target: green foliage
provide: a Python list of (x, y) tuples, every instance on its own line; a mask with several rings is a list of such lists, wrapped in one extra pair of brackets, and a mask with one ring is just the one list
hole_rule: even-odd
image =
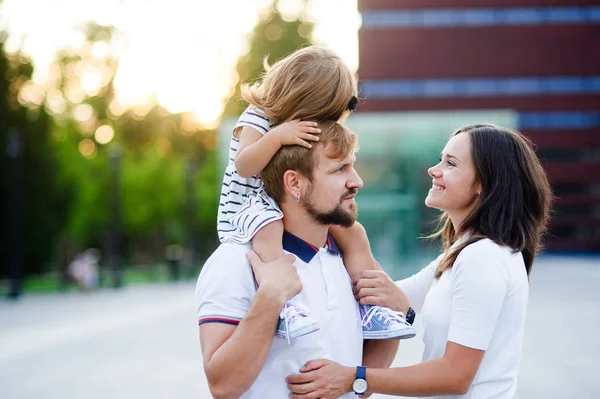
[[(2, 121), (0, 147), (6, 159), (7, 129), (17, 128), (22, 143), (23, 251), (26, 274), (44, 272), (53, 264), (64, 268), (70, 260), (65, 247), (78, 249), (97, 246), (106, 257), (108, 233), (114, 216), (110, 207), (111, 190), (110, 146), (116, 144), (122, 149), (119, 173), (119, 216), (123, 253), (130, 263), (139, 263), (138, 254), (145, 253), (142, 262), (162, 260), (165, 244), (185, 245), (194, 239), (193, 246), (204, 255), (217, 245), (216, 218), (222, 172), (218, 166), (215, 150), (215, 132), (199, 130), (191, 125), (187, 114), (172, 115), (156, 104), (145, 116), (129, 111), (114, 116), (110, 111), (114, 96), (113, 82), (119, 60), (108, 58), (98, 61), (84, 52), (62, 51), (57, 54), (54, 67), (61, 73), (54, 86), (43, 89), (60, 93), (65, 100), (65, 109), (56, 111), (44, 98), (41, 104), (17, 100), (20, 90), (32, 81), (33, 65), (20, 54), (5, 54), (3, 49), (4, 35), (0, 34), (0, 121)], [(263, 58), (268, 54), (270, 64), (309, 43), (312, 25), (299, 19), (289, 22), (282, 19), (274, 4), (255, 28), (250, 39), (250, 52), (239, 59), (237, 70), (241, 82), (254, 81), (263, 71)], [(67, 95), (72, 88), (81, 86), (81, 76), (72, 73), (85, 64), (113, 72), (110, 81), (95, 94), (76, 100)], [(109, 41), (116, 29), (91, 23), (82, 27), (89, 45), (96, 41)], [(234, 94), (226, 106), (225, 115), (239, 115), (245, 105), (240, 98), (240, 83), (236, 83)], [(96, 142), (93, 135), (99, 125), (110, 125), (114, 131), (113, 142), (106, 145)], [(82, 104), (90, 105), (93, 115), (87, 121), (75, 120), (72, 112)], [(6, 275), (8, 250), (13, 241), (3, 239), (0, 278)], [(3, 198), (13, 189), (2, 179)], [(186, 187), (186, 176), (191, 176), (191, 184)], [(92, 149), (88, 152), (81, 150), (86, 145)], [(178, 70), (174, 60), (173, 71)]]
[[(27, 274), (43, 272), (46, 265), (57, 265), (64, 269), (76, 251), (92, 246), (99, 248), (103, 256), (107, 255), (109, 230), (113, 220), (110, 198), (112, 193), (109, 148), (114, 143), (122, 149), (119, 173), (119, 220), (122, 254), (133, 263), (140, 261), (154, 262), (162, 260), (165, 245), (171, 243), (183, 245), (190, 230), (203, 240), (214, 241), (218, 192), (214, 152), (214, 131), (203, 131), (195, 128), (186, 115), (173, 115), (156, 105), (145, 115), (134, 114), (131, 110), (116, 117), (108, 111), (114, 98), (113, 80), (119, 63), (114, 59), (95, 60), (84, 54), (62, 51), (57, 54), (55, 65), (61, 75), (53, 88), (66, 99), (66, 108), (55, 115), (47, 114), (44, 104), (29, 104), (23, 107), (16, 99), (21, 87), (30, 82), (33, 66), (20, 55), (5, 55), (0, 45), (0, 66), (2, 73), (0, 89), (0, 118), (9, 126), (18, 127), (23, 143), (23, 191), (25, 215), (23, 243)], [(111, 81), (96, 94), (73, 102), (67, 94), (70, 89), (81, 85), (81, 76), (72, 73), (78, 66), (91, 64), (112, 72)], [(197, 165), (193, 179), (191, 201), (198, 202), (185, 213), (185, 164), (191, 158)], [(89, 24), (83, 27), (88, 41), (109, 40), (115, 28)], [(100, 125), (110, 125), (114, 131), (114, 139), (107, 145), (94, 141), (93, 131)], [(73, 119), (73, 110), (81, 104), (88, 104), (92, 110), (92, 117), (87, 122)], [(6, 129), (3, 124), (0, 146), (6, 154)], [(10, 241), (2, 240), (2, 258), (6, 259)], [(81, 150), (82, 141), (94, 149), (84, 156)], [(0, 276), (6, 275), (8, 262), (1, 262)], [(3, 178), (2, 192), (9, 190)]]
[[(56, 244), (67, 219), (68, 207), (67, 197), (71, 186), (66, 182), (60, 182), (58, 177), (59, 159), (53, 148), (53, 143), (49, 133), (50, 118), (43, 108), (28, 108), (21, 105), (17, 99), (17, 94), (20, 87), (31, 78), (33, 70), (31, 62), (21, 54), (7, 55), (4, 51), (4, 35), (0, 32), (0, 122), (0, 142), (3, 164), (8, 166), (7, 145), (11, 132), (18, 137), (19, 147), (19, 167), (15, 169), (12, 165), (6, 168), (1, 184), (1, 194), (6, 205), (5, 212), (12, 213), (19, 228), (8, 224), (8, 214), (2, 216), (3, 228), (6, 233), (1, 243), (0, 277), (7, 275), (10, 255), (16, 243), (21, 242), (23, 266), (25, 273), (34, 273), (42, 271), (49, 260), (54, 256)], [(16, 194), (20, 205), (17, 210), (8, 208), (9, 198)], [(19, 185), (15, 187), (7, 177), (20, 173)]]

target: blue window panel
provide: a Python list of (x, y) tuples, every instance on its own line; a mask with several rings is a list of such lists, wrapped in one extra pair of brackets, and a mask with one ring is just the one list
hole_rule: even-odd
[(383, 27), (407, 27), (412, 26), (410, 16), (408, 12), (396, 11), (391, 12), (368, 12), (362, 13), (362, 22), (364, 27), (372, 26)]
[(419, 95), (420, 90), (419, 89), (419, 83), (412, 81), (398, 81), (390, 83), (389, 87), (392, 97), (396, 92), (401, 97), (410, 97)]
[(541, 124), (540, 115), (537, 113), (520, 113), (518, 116), (518, 124), (520, 128), (539, 128)]
[(462, 25), (473, 26), (483, 26), (496, 25), (496, 21), (495, 10), (491, 9), (468, 9), (461, 12), (462, 18)]
[(415, 87), (417, 83), (408, 81), (372, 81), (368, 82), (363, 82), (361, 86), (361, 94), (363, 94), (367, 97), (380, 98), (397, 98), (410, 97), (415, 95), (416, 91)]
[(445, 27), (458, 25), (459, 22), (456, 11), (451, 9), (447, 10), (438, 10), (425, 11), (423, 14), (423, 19), (422, 21), (424, 26), (435, 27), (445, 26)]
[(574, 129), (581, 128), (591, 128), (600, 126), (600, 113), (596, 112), (578, 111), (574, 112), (542, 112), (520, 113), (518, 117), (519, 121), (519, 128), (524, 129), (559, 129), (570, 128)]
[(517, 8), (513, 9), (507, 8), (508, 9), (499, 10), (498, 24), (517, 25), (537, 25), (543, 23), (543, 15), (540, 8)]
[(569, 128), (573, 129), (590, 128), (600, 126), (600, 113), (596, 112), (578, 111), (573, 112), (542, 112), (520, 113), (518, 117), (519, 128), (524, 129), (562, 129)]
[(423, 90), (424, 96), (429, 97), (452, 97), (457, 96), (455, 81), (450, 79), (438, 79), (434, 80), (426, 81), (423, 84)]
[(458, 95), (469, 96), (479, 96), (494, 95), (497, 91), (497, 81), (494, 79), (469, 79), (465, 81), (465, 88), (464, 92), (459, 92)]
[(364, 93), (372, 97), (387, 98), (424, 97), (466, 97), (489, 96), (507, 96), (526, 95), (530, 96), (543, 95), (580, 94), (600, 93), (600, 76), (591, 76), (589, 77), (529, 77), (495, 78), (449, 79), (403, 80), (384, 80), (362, 81), (361, 86)]
[(596, 93), (600, 92), (600, 77), (592, 77), (594, 78), (589, 78), (587, 82), (585, 82), (585, 91), (591, 93)]
[(584, 9), (580, 7), (559, 7), (555, 8), (546, 8), (546, 20), (550, 22), (559, 23), (566, 23), (581, 22), (586, 20)]
[(587, 21), (592, 22), (596, 23), (600, 22), (600, 7), (590, 7), (587, 11)]
[(560, 112), (549, 115), (549, 128), (580, 128), (585, 126), (583, 114), (579, 112)]
[(498, 86), (498, 94), (507, 95), (536, 95), (541, 94), (542, 90), (542, 86), (540, 80), (536, 78), (510, 78), (508, 79), (499, 79)]
[(511, 25), (540, 25), (574, 23), (600, 23), (600, 7), (596, 6), (590, 7), (580, 6), (582, 7), (530, 7), (457, 9), (445, 8), (422, 10), (400, 10), (366, 11), (362, 13), (363, 27), (386, 27), (390, 28), (397, 27), (418, 27), (423, 28), (461, 26), (488, 26)]
[(580, 93), (585, 92), (584, 88), (584, 84), (585, 80), (580, 78), (552, 78), (548, 80), (548, 93), (557, 94)]
[(596, 112), (587, 112), (589, 113), (584, 113), (584, 122), (587, 128), (588, 127), (593, 127), (600, 126), (600, 113)]

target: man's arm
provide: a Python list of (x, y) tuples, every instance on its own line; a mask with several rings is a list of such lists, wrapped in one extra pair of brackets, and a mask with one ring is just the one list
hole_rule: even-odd
[(277, 317), (286, 299), (259, 288), (254, 301), (246, 317), (236, 326), (220, 323), (207, 323), (200, 325), (200, 338), (204, 362), (204, 368), (211, 392), (214, 398), (237, 398), (247, 391), (257, 378), (265, 362), (271, 347), (275, 331)]
[(279, 313), (286, 300), (296, 295), (303, 288), (293, 262), (296, 258), (292, 255), (286, 255), (270, 263), (263, 264), (255, 253), (250, 251), (248, 259), (254, 270), (259, 287), (247, 312), (238, 326), (220, 323), (204, 323), (200, 325), (200, 338), (205, 372), (211, 393), (216, 398), (238, 398), (251, 387), (263, 367), (271, 347)]

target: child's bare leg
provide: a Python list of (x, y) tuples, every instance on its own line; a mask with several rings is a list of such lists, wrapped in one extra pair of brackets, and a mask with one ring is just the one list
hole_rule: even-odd
[[(342, 228), (338, 226), (332, 226), (329, 230), (343, 255), (344, 261), (348, 274), (353, 278), (365, 270), (375, 270), (381, 268), (374, 258), (371, 252), (370, 245), (364, 227), (358, 223), (356, 223), (349, 228)], [(368, 305), (362, 305), (359, 307), (362, 319), (364, 339), (399, 339), (412, 338), (416, 334), (414, 328), (407, 323), (404, 317), (390, 309), (370, 304)], [(370, 322), (374, 319), (378, 319), (377, 323)]]
[(340, 226), (331, 226), (329, 230), (339, 248), (343, 255), (344, 263), (348, 273), (351, 278), (358, 274), (364, 270), (375, 270), (380, 268), (372, 254), (366, 231), (360, 223), (356, 222), (350, 228), (344, 228)]
[(270, 262), (283, 256), (282, 240), (284, 228), (281, 219), (268, 224), (260, 229), (254, 236), (252, 240), (252, 248), (259, 256), (263, 262)]

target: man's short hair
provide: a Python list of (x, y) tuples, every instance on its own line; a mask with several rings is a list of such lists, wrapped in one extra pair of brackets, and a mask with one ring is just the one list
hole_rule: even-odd
[(266, 192), (280, 205), (285, 197), (285, 189), (283, 181), (284, 173), (289, 170), (294, 170), (300, 173), (311, 181), (313, 180), (313, 171), (316, 161), (314, 153), (316, 148), (324, 148), (327, 152), (327, 156), (332, 159), (344, 159), (356, 151), (357, 143), (357, 135), (337, 122), (333, 121), (318, 121), (318, 126), (321, 130), (318, 142), (314, 142), (311, 149), (296, 145), (287, 145), (281, 147), (261, 173)]

